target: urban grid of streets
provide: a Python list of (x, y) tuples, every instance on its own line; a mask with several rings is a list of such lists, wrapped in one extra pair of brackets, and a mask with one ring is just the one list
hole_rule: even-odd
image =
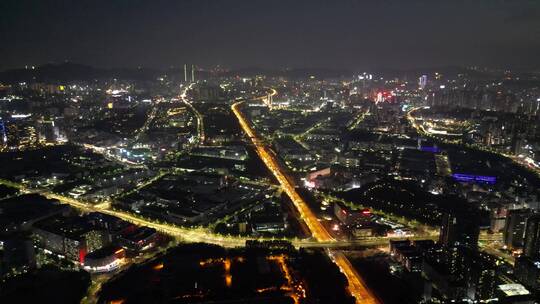
[[(293, 203), (312, 235), (312, 239), (289, 239), (295, 247), (320, 247), (325, 248), (327, 253), (347, 278), (349, 291), (356, 299), (357, 303), (381, 303), (351, 264), (343, 252), (338, 249), (353, 246), (377, 246), (386, 245), (390, 239), (398, 239), (400, 238), (378, 237), (362, 240), (348, 241), (336, 240), (331, 236), (296, 190), (291, 178), (286, 173), (270, 150), (257, 135), (250, 123), (241, 112), (241, 105), (246, 102), (242, 100), (234, 103), (231, 107), (242, 129), (250, 139), (255, 147), (258, 155), (277, 180), (282, 188)], [(123, 211), (113, 210), (108, 202), (95, 205), (76, 199), (41, 189), (29, 189), (25, 185), (6, 180), (0, 180), (0, 184), (20, 189), (23, 193), (38, 193), (46, 197), (88, 212), (98, 212), (114, 216), (137, 225), (150, 227), (183, 241), (190, 242), (201, 242), (215, 244), (225, 247), (240, 247), (245, 245), (246, 240), (254, 239), (253, 237), (227, 236), (214, 233), (204, 228), (188, 228), (159, 222)], [(186, 95), (187, 90), (193, 86), (186, 86), (179, 97), (194, 113), (197, 119), (198, 143), (204, 142), (204, 134), (203, 117), (188, 100)], [(254, 99), (264, 102), (267, 106), (268, 95)], [(408, 239), (423, 238), (433, 238), (437, 236), (416, 236)], [(484, 249), (496, 254), (498, 251), (493, 250), (487, 245)], [(480, 240), (490, 241), (493, 239), (483, 235)], [(146, 185), (157, 178), (155, 177), (144, 183)], [(272, 89), (270, 95), (276, 95), (277, 91)], [(509, 257), (502, 257), (510, 262)], [(410, 122), (415, 125), (414, 119)], [(410, 112), (408, 116), (411, 119)]]

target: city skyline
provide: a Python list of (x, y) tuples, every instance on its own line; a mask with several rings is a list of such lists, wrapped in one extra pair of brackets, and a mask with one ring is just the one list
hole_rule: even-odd
[(538, 304), (540, 300), (540, 31), (540, 2), (536, 0), (273, 0), (94, 0), (3, 0), (0, 9), (0, 303), (111, 304), (165, 303), (366, 304)]

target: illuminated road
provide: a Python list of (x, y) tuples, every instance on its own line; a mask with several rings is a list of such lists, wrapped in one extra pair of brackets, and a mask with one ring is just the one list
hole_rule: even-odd
[(372, 293), (368, 288), (365, 282), (351, 264), (345, 255), (340, 251), (336, 251), (328, 250), (329, 255), (336, 264), (345, 275), (347, 278), (349, 286), (348, 287), (349, 291), (356, 299), (356, 303), (361, 304), (376, 304), (380, 303), (379, 301)]
[(278, 181), (285, 192), (289, 197), (295, 206), (311, 232), (314, 238), (319, 241), (331, 241), (333, 239), (307, 205), (297, 192), (294, 186), (284, 174), (277, 161), (272, 155), (260, 139), (257, 138), (255, 133), (239, 109), (239, 107), (244, 101), (235, 103), (231, 108), (238, 119), (242, 128), (252, 141), (259, 156)]
[(121, 164), (131, 168), (147, 168), (147, 166), (143, 164), (134, 162), (116, 155), (109, 150), (112, 149), (121, 149), (116, 146), (102, 147), (96, 146), (91, 144), (83, 143), (79, 145), (85, 148), (93, 151), (94, 153), (102, 155), (107, 160)]
[(180, 95), (180, 99), (190, 108), (195, 115), (197, 120), (197, 130), (199, 142), (200, 145), (203, 145), (205, 140), (204, 126), (204, 122), (202, 114), (188, 101), (187, 96), (187, 91), (192, 88), (194, 84), (190, 84), (190, 85), (186, 87)]
[[(295, 189), (294, 185), (289, 181), (280, 165), (260, 139), (256, 136), (255, 132), (239, 109), (243, 101), (241, 101), (233, 104), (231, 108), (245, 133), (249, 136), (259, 156), (278, 181), (299, 212), (302, 219), (310, 230), (315, 240), (322, 242), (335, 242), (330, 235)], [(379, 302), (343, 253), (339, 251), (327, 250), (328, 254), (340, 269), (347, 279), (349, 292), (356, 298), (356, 303), (374, 304)]]
[(370, 114), (369, 107), (366, 111), (362, 112), (359, 113), (355, 118), (348, 128), (348, 130), (352, 130), (351, 131), (358, 127), (359, 124), (364, 121), (365, 117)]
[(507, 252), (501, 251), (502, 244), (499, 243), (499, 246), (496, 246), (495, 243), (485, 244), (483, 242), (479, 242), (479, 249), (484, 252), (491, 255), (499, 258), (511, 265), (514, 266), (515, 262), (515, 257), (511, 254)]
[(153, 106), (147, 118), (142, 127), (138, 130), (136, 132), (134, 139), (135, 142), (139, 140), (142, 135), (143, 134), (149, 129), (150, 125), (156, 116), (159, 108), (159, 103), (164, 99), (158, 99), (153, 105)]
[[(0, 179), (0, 184), (19, 189), (25, 193), (36, 193), (55, 200), (86, 212), (97, 212), (114, 216), (137, 225), (153, 228), (160, 232), (177, 238), (180, 240), (188, 242), (201, 242), (214, 244), (229, 248), (240, 247), (244, 247), (247, 240), (258, 240), (262, 241), (275, 240), (270, 238), (260, 238), (219, 235), (205, 228), (193, 228), (181, 227), (136, 215), (123, 211), (110, 209), (109, 204), (103, 204), (93, 205), (83, 201), (41, 189), (29, 189), (24, 185), (6, 180)], [(361, 240), (345, 241), (337, 242), (333, 240), (326, 241), (321, 241), (305, 239), (282, 239), (290, 242), (296, 247), (344, 248), (348, 247), (369, 246), (376, 246), (387, 245), (390, 240), (396, 238), (379, 237), (375, 237)]]
[(265, 96), (263, 96), (255, 98), (255, 100), (261, 100), (270, 110), (274, 107), (273, 106), (270, 101), (270, 98), (275, 97), (273, 96), (277, 95), (277, 90), (270, 88), (271, 93)]
[(422, 135), (428, 135), (427, 131), (424, 128), (424, 127), (416, 122), (416, 118), (413, 115), (413, 113), (419, 110), (425, 108), (423, 107), (417, 107), (412, 109), (407, 112), (406, 117), (407, 118), (409, 122), (418, 133)]

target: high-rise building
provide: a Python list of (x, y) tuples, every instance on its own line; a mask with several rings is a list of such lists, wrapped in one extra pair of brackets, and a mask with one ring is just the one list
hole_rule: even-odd
[(41, 141), (49, 143), (53, 143), (57, 141), (58, 140), (60, 136), (60, 132), (58, 126), (56, 125), (54, 120), (40, 120), (37, 125), (39, 137)]
[(7, 144), (7, 135), (5, 125), (3, 121), (1, 119), (0, 121), (0, 140), (2, 144), (1, 147), (6, 146)]
[(33, 229), (33, 233), (37, 246), (63, 256), (70, 260), (83, 263), (87, 253), (97, 250), (108, 244), (108, 238), (105, 231), (93, 227), (81, 217), (70, 217), (56, 216), (45, 219), (34, 224)]
[(496, 284), (498, 280), (496, 259), (473, 248), (463, 246), (441, 247), (436, 246), (425, 251), (423, 255), (424, 259), (422, 267), (422, 274), (439, 293), (445, 301), (443, 303), (460, 302), (464, 299), (468, 299), (472, 303), (487, 302), (495, 300)]
[(531, 215), (531, 211), (528, 209), (518, 209), (509, 211), (503, 232), (503, 241), (506, 246), (513, 249), (519, 249), (523, 248), (524, 235), (527, 218)]
[(531, 216), (527, 219), (525, 231), (524, 244), (524, 251), (523, 249), (524, 256), (537, 260), (540, 259), (540, 214), (536, 214)]
[(439, 239), (440, 244), (451, 247), (454, 246), (463, 246), (471, 248), (475, 248), (477, 247), (479, 232), (479, 227), (478, 222), (473, 214), (460, 214), (458, 215), (449, 213), (445, 213), (443, 216)]
[(490, 231), (496, 233), (498, 233), (504, 231), (505, 226), (507, 218), (508, 218), (508, 208), (499, 207), (491, 210), (490, 215)]
[(5, 141), (4, 146), (10, 149), (16, 150), (17, 149), (24, 149), (37, 144), (38, 140), (38, 133), (35, 127), (32, 123), (28, 122), (11, 122), (7, 125), (5, 125)]
[(220, 100), (221, 95), (222, 97), (222, 92), (221, 87), (213, 85), (203, 84), (199, 86), (194, 90), (195, 94), (195, 97), (197, 100), (214, 101)]
[(191, 64), (189, 68), (187, 64), (184, 64), (184, 82), (189, 82), (187, 81), (195, 82), (195, 65)]
[(517, 279), (524, 285), (529, 288), (533, 290), (540, 290), (540, 262), (539, 262), (527, 257), (520, 257), (516, 259), (514, 270), (514, 274)]
[(474, 253), (468, 264), (469, 279), (468, 283), (472, 290), (474, 290), (474, 294), (469, 297), (475, 300), (486, 301), (493, 300), (495, 297), (497, 279), (496, 264), (496, 258), (486, 254), (478, 253)]
[(423, 76), (419, 77), (419, 87), (420, 89), (424, 89), (427, 85), (427, 75), (421, 75)]

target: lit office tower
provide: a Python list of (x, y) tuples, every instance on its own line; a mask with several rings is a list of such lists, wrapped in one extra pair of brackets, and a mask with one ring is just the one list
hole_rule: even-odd
[(453, 216), (449, 214), (444, 214), (442, 218), (442, 223), (440, 228), (439, 243), (440, 243), (444, 245), (448, 245), (453, 237), (452, 238), (452, 233), (455, 229), (454, 227), (457, 223), (457, 219)]
[(272, 109), (273, 97), (271, 93), (270, 92), (267, 96), (267, 100), (268, 106), (271, 110)]
[(427, 75), (421, 75), (423, 76), (419, 77), (419, 85), (420, 89), (424, 89), (426, 87), (427, 83)]
[(49, 143), (53, 143), (57, 141), (59, 137), (59, 129), (57, 125), (56, 127), (54, 120), (40, 120), (37, 125), (39, 137), (41, 141)]
[(531, 211), (528, 209), (518, 209), (509, 211), (503, 232), (503, 241), (505, 245), (509, 248), (514, 249), (519, 249), (523, 248), (524, 235), (527, 218), (531, 215)]
[(535, 259), (540, 259), (540, 214), (535, 214), (528, 218), (526, 223), (524, 243), (524, 251), (523, 249), (524, 256)]
[(0, 139), (2, 144), (1, 146), (7, 145), (7, 135), (5, 125), (3, 121), (1, 119), (0, 122)]
[(184, 64), (184, 82), (186, 82), (187, 84), (188, 81), (195, 82), (195, 67), (192, 63), (192, 65)]

